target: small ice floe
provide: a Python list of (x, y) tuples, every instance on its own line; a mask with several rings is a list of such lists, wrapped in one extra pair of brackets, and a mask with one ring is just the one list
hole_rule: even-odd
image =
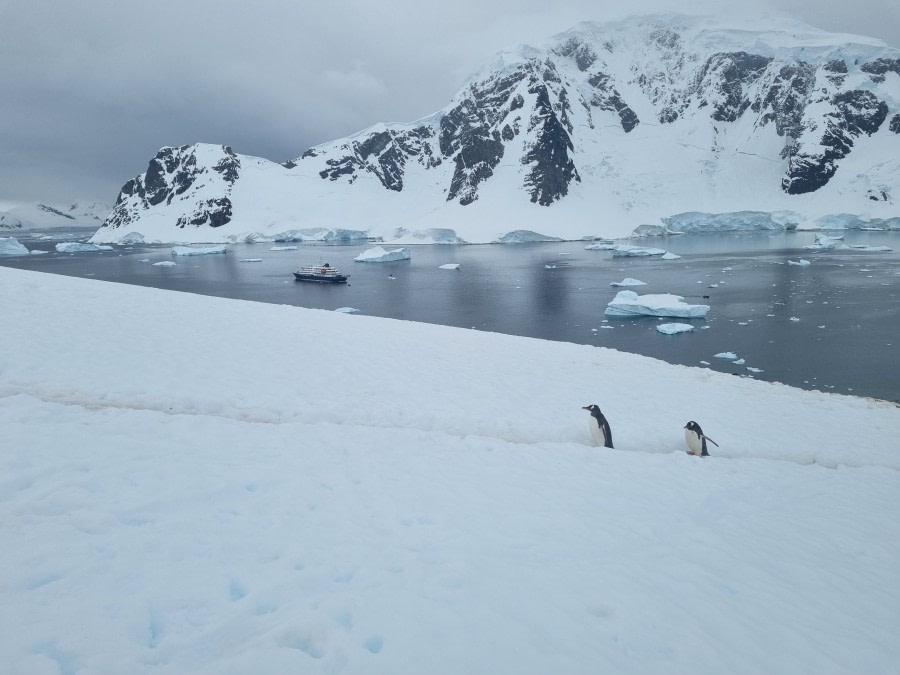
[(886, 246), (857, 245), (851, 245), (850, 248), (854, 250), (870, 252), (890, 252), (893, 250)]
[(681, 323), (664, 323), (656, 326), (657, 332), (668, 335), (673, 335), (686, 332), (692, 332), (694, 329), (693, 325)]
[(354, 260), (358, 262), (370, 262), (377, 263), (411, 259), (411, 253), (409, 249), (404, 247), (388, 251), (380, 246), (376, 246), (358, 255)]
[(620, 282), (611, 282), (610, 286), (615, 287), (619, 287), (636, 286), (645, 285), (647, 283), (634, 278), (625, 278)]
[(661, 255), (665, 254), (667, 251), (663, 249), (634, 246), (635, 245), (622, 244), (612, 249), (612, 253), (613, 257), (637, 257)]
[(584, 250), (614, 250), (618, 245), (611, 241), (600, 241), (588, 245), (584, 247)]
[(238, 262), (262, 262), (262, 258), (245, 258), (243, 259), (239, 259)]
[(191, 256), (198, 255), (223, 254), (227, 252), (227, 247), (224, 245), (217, 245), (219, 246), (203, 247), (174, 246), (170, 253), (175, 256)]
[(844, 244), (840, 244), (840, 240), (843, 239), (843, 235), (834, 236), (821, 234), (816, 234), (815, 242), (810, 245), (805, 245), (804, 248), (812, 250), (823, 250), (839, 248), (845, 248)]
[(790, 317), (789, 320), (793, 322), (799, 322), (800, 320), (799, 318), (795, 317)]
[(733, 361), (732, 362), (732, 363), (737, 365), (741, 365), (745, 364), (745, 359), (741, 358)]
[(146, 263), (150, 262), (150, 259), (144, 258), (145, 259), (141, 259), (138, 261), (142, 263)]
[(714, 355), (715, 358), (726, 359), (732, 360), (737, 358), (737, 355), (733, 352), (723, 352)]
[(608, 303), (605, 314), (609, 316), (656, 316), (682, 318), (697, 318), (706, 316), (710, 308), (708, 305), (694, 305), (683, 302), (683, 297), (671, 294), (651, 294), (640, 296), (633, 291), (625, 290), (618, 292), (615, 298)]
[(459, 263), (448, 263), (439, 266), (439, 269), (452, 270), (457, 270), (459, 269), (460, 265)]
[(60, 242), (62, 243), (57, 243), (55, 247), (58, 252), (63, 253), (88, 252), (94, 252), (104, 250), (113, 250), (112, 246), (104, 245), (96, 245), (84, 243), (72, 242)]
[(731, 271), (734, 269), (731, 267), (726, 267), (722, 269), (722, 272), (726, 272)]
[(31, 255), (37, 255), (46, 254), (50, 252), (44, 250), (32, 249), (30, 252)]
[(558, 266), (554, 264), (545, 264), (544, 267), (546, 269), (556, 269)]
[(702, 359), (699, 363), (702, 365), (708, 366), (711, 365), (710, 362), (703, 360)]
[(0, 255), (29, 255), (29, 250), (14, 237), (0, 237)]
[(173, 267), (177, 264), (171, 261), (160, 261), (162, 262), (153, 263), (153, 266), (169, 267)]
[(798, 261), (788, 260), (788, 264), (791, 265), (802, 266), (806, 266), (810, 265), (810, 261), (805, 259), (799, 259)]
[(294, 246), (288, 245), (290, 246), (276, 246), (270, 247), (269, 251), (285, 251), (298, 250), (298, 246)]
[(336, 309), (333, 311), (340, 313), (348, 313), (346, 314), (359, 312), (359, 309), (351, 307), (340, 307)]
[(759, 373), (764, 372), (762, 369), (754, 367), (748, 367), (750, 366), (746, 367), (747, 370), (753, 373)]
[(667, 260), (674, 260), (682, 258), (680, 257), (682, 256), (667, 251), (667, 252), (662, 255), (660, 259)]

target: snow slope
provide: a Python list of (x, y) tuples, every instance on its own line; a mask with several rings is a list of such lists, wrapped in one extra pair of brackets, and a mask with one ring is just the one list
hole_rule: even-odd
[[(884, 402), (799, 390), (590, 347), (340, 313), (236, 301), (1, 268), (5, 345), (0, 352), (0, 623), (0, 671), (7, 673), (522, 673), (896, 673), (900, 657), (900, 409)], [(722, 446), (709, 459), (686, 456), (681, 427), (693, 418)], [(591, 447), (584, 404), (598, 403), (613, 428), (616, 450)]]
[[(451, 97), (446, 108), (409, 124), (376, 124), (348, 137), (317, 145), (285, 164), (238, 154), (228, 147), (201, 144), (162, 148), (143, 173), (125, 183), (114, 208), (93, 241), (108, 244), (138, 232), (148, 241), (225, 242), (250, 238), (293, 240), (364, 235), (398, 243), (432, 241), (495, 242), (512, 232), (568, 239), (627, 236), (639, 226), (660, 227), (665, 219), (683, 214), (769, 214), (778, 227), (816, 227), (830, 217), (847, 213), (868, 224), (900, 223), (900, 51), (870, 38), (825, 32), (791, 21), (722, 21), (691, 15), (638, 16), (614, 23), (582, 23), (535, 46), (523, 45), (497, 54)], [(695, 220), (692, 227), (717, 228), (716, 219)]]
[(87, 227), (100, 227), (112, 210), (112, 205), (97, 201), (89, 202), (76, 202), (64, 205), (39, 202), (23, 204), (0, 212), (0, 232), (7, 230), (26, 230), (42, 228)]

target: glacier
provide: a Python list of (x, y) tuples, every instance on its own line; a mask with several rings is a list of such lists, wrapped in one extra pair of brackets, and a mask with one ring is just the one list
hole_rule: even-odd
[(223, 243), (247, 241), (374, 240), (401, 245), (417, 243), (509, 243), (673, 235), (677, 233), (851, 229), (900, 229), (900, 51), (873, 39), (829, 33), (801, 24), (733, 19), (717, 23), (706, 17), (675, 15), (637, 16), (618, 22), (586, 22), (536, 44), (511, 48), (486, 61), (440, 111), (409, 123), (378, 123), (344, 138), (324, 142), (283, 163), (237, 153), (229, 145), (199, 144), (160, 148), (143, 173), (127, 180), (92, 243), (118, 243), (135, 232), (148, 243)]

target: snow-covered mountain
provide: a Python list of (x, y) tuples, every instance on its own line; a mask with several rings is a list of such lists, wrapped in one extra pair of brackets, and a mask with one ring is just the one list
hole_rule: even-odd
[(77, 202), (64, 205), (41, 202), (28, 203), (0, 212), (0, 230), (20, 230), (61, 227), (81, 227), (100, 226), (110, 214), (112, 207), (109, 203), (97, 201)]
[(111, 243), (135, 232), (149, 241), (217, 242), (257, 238), (293, 239), (380, 236), (389, 241), (471, 241), (523, 240), (535, 234), (571, 238), (626, 235), (639, 226), (709, 227), (708, 213), (737, 213), (737, 222), (793, 227), (827, 223), (900, 225), (900, 73), (900, 51), (872, 38), (827, 33), (793, 21), (728, 26), (706, 17), (671, 15), (636, 17), (617, 23), (583, 23), (540, 44), (502, 52), (470, 79), (443, 110), (411, 124), (378, 124), (350, 137), (313, 147), (284, 165), (235, 153), (226, 146), (197, 145), (161, 149), (143, 174), (125, 183), (114, 209), (93, 240)]

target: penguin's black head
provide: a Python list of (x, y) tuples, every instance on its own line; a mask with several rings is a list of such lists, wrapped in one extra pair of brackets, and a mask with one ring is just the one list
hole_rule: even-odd
[(701, 431), (700, 426), (694, 421), (689, 421), (684, 428), (695, 432), (699, 434)]
[(583, 406), (582, 409), (586, 410), (592, 413), (593, 414), (597, 414), (601, 413), (599, 407), (595, 404), (594, 404), (587, 406)]

